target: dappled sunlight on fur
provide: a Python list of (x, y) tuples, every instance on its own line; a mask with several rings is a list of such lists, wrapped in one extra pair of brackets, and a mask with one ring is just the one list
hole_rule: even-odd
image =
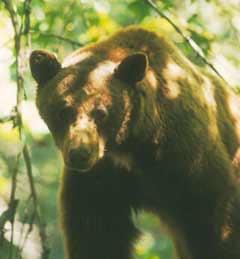
[(128, 51), (122, 48), (118, 47), (111, 49), (109, 49), (108, 55), (109, 59), (117, 62), (120, 60), (121, 60), (127, 56), (128, 52)]
[(62, 67), (66, 67), (79, 63), (89, 57), (93, 55), (94, 54), (90, 51), (82, 52), (76, 51), (76, 52), (66, 58), (63, 62)]
[(89, 74), (89, 81), (94, 88), (102, 87), (106, 85), (106, 81), (109, 80), (109, 76), (113, 74), (113, 72), (117, 65), (116, 63), (110, 61), (109, 59), (98, 64), (96, 68)]
[(58, 94), (61, 95), (65, 93), (69, 88), (69, 86), (74, 84), (76, 80), (77, 79), (76, 74), (72, 73), (73, 74), (70, 74), (65, 77), (59, 82), (58, 89)]
[(238, 137), (238, 141), (240, 145), (240, 98), (238, 96), (231, 94), (230, 94), (228, 99), (228, 103), (231, 114), (233, 116), (234, 122), (236, 129), (236, 133)]
[(155, 74), (154, 71), (149, 69), (146, 74), (146, 79), (149, 85), (152, 89), (156, 91), (158, 88), (158, 82)]
[(230, 237), (231, 239), (231, 236), (233, 232), (233, 230), (231, 226), (229, 225), (223, 225), (221, 229), (222, 233), (221, 237), (223, 241), (228, 240)]
[(211, 108), (214, 113), (216, 113), (216, 102), (214, 96), (214, 87), (212, 83), (208, 78), (204, 76), (203, 87), (204, 98), (205, 98), (207, 105)]

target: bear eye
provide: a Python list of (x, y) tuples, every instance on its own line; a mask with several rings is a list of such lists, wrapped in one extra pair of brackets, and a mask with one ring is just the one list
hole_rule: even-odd
[(108, 116), (108, 112), (106, 108), (107, 107), (102, 106), (98, 106), (93, 112), (92, 110), (92, 114), (91, 114), (93, 118), (94, 119), (99, 122), (104, 122)]

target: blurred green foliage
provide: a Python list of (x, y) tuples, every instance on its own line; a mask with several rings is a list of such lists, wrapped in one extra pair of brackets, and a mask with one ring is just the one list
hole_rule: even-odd
[[(32, 49), (45, 48), (58, 54), (61, 59), (72, 51), (83, 45), (101, 40), (119, 29), (132, 24), (138, 24), (151, 30), (163, 33), (174, 41), (189, 58), (195, 63), (204, 67), (204, 65), (196, 54), (176, 32), (167, 21), (157, 15), (144, 0), (50, 0), (46, 1), (38, 0), (33, 0), (31, 4), (31, 22), (30, 33), (31, 39), (29, 51)], [(182, 29), (186, 36), (194, 40), (207, 58), (215, 66), (231, 85), (237, 87), (240, 80), (239, 70), (240, 66), (240, 0), (215, 0), (211, 1), (203, 0), (199, 1), (191, 0), (165, 0), (156, 2), (160, 10)], [(57, 217), (57, 191), (59, 184), (62, 164), (61, 159), (51, 137), (48, 132), (39, 121), (40, 119), (33, 105), (35, 94), (34, 82), (31, 78), (27, 64), (27, 52), (26, 61), (23, 65), (25, 74), (24, 83), (28, 99), (23, 104), (28, 108), (22, 109), (25, 131), (25, 140), (30, 147), (34, 178), (43, 214), (47, 224), (48, 239), (51, 259), (63, 259), (63, 251)], [(0, 42), (1, 49), (0, 54), (4, 53), (0, 59), (0, 95), (5, 97), (0, 102), (0, 116), (6, 116), (15, 102), (16, 88), (15, 84), (16, 78), (13, 45), (13, 34), (8, 14), (2, 2), (0, 2), (0, 32), (3, 38)], [(169, 238), (163, 234), (162, 228), (156, 218), (150, 215), (142, 214), (135, 220), (145, 234), (136, 246), (136, 258), (153, 259), (173, 259), (173, 247)], [(18, 139), (18, 134), (12, 127), (11, 123), (1, 123), (0, 128), (0, 196), (4, 201), (8, 201), (11, 183), (11, 173), (14, 167), (17, 154), (22, 144)], [(24, 164), (21, 160), (18, 175), (18, 181), (17, 196), (20, 201), (18, 211), (17, 220), (25, 224), (30, 223), (31, 206), (28, 202), (29, 189)], [(13, 1), (14, 7), (18, 14), (20, 20), (24, 13), (24, 1)], [(0, 254), (0, 258), (7, 258), (2, 255), (9, 245), (5, 239), (7, 244)], [(24, 258), (34, 258), (25, 253)]]

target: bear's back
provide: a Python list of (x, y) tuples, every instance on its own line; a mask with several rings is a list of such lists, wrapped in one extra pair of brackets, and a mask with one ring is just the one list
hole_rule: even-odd
[[(81, 48), (73, 53), (65, 59), (64, 66), (72, 65), (82, 61), (92, 55), (99, 57), (106, 60), (110, 60), (114, 62), (120, 62), (124, 58), (130, 54), (138, 52), (143, 52), (147, 54), (151, 61), (152, 58), (157, 55), (161, 62), (165, 61), (168, 55), (170, 56), (175, 55), (179, 55), (177, 50), (169, 41), (153, 32), (147, 30), (139, 27), (131, 26), (126, 29), (121, 30), (109, 38), (98, 43), (95, 43), (83, 48)], [(150, 66), (152, 65), (150, 61)]]

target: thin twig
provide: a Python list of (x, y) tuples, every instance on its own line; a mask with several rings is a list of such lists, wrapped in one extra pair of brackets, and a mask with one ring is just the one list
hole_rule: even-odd
[[(31, 0), (25, 0), (24, 5), (24, 14), (22, 18), (21, 22), (18, 22), (18, 17), (13, 7), (11, 0), (3, 0), (6, 8), (10, 16), (12, 24), (15, 34), (14, 38), (15, 48), (16, 65), (17, 85), (17, 93), (15, 114), (19, 135), (19, 139), (23, 142), (23, 134), (22, 129), (23, 129), (21, 112), (20, 110), (20, 106), (24, 98), (24, 71), (21, 66), (21, 57), (20, 53), (21, 49), (21, 41), (23, 36), (28, 37), (30, 29), (30, 24)], [(42, 256), (43, 259), (48, 259), (49, 250), (46, 241), (46, 236), (45, 225), (43, 220), (40, 214), (39, 205), (36, 191), (33, 178), (32, 167), (30, 156), (28, 148), (26, 144), (24, 144), (22, 152), (24, 161), (25, 162), (27, 174), (30, 186), (30, 196), (33, 200), (34, 211), (32, 215), (32, 221), (29, 226), (26, 237), (27, 238), (29, 234), (32, 230), (33, 223), (35, 218), (37, 219), (40, 231), (40, 235), (43, 249)], [(16, 183), (17, 169), (15, 174), (12, 177), (12, 188), (10, 200), (9, 208), (10, 210), (11, 201), (15, 201), (15, 191), (17, 187)], [(12, 235), (11, 239), (13, 242), (14, 222), (14, 218), (12, 221)], [(4, 119), (1, 121), (11, 120), (12, 116)], [(12, 251), (9, 251), (9, 258), (12, 258)], [(17, 157), (18, 162), (20, 158), (20, 153)], [(9, 249), (12, 250), (12, 247)]]
[(16, 118), (15, 117), (10, 115), (11, 116), (7, 116), (0, 118), (0, 123), (5, 123), (11, 121), (12, 121)]
[(24, 12), (25, 16), (24, 14), (25, 21), (24, 19), (22, 34), (28, 35), (30, 30), (30, 19), (31, 15), (30, 17), (31, 11), (31, 0), (25, 0), (24, 5)]
[[(14, 227), (15, 215), (17, 207), (18, 202), (16, 203), (17, 199), (16, 201), (15, 197), (17, 186), (17, 176), (20, 160), (21, 156), (21, 152), (17, 154), (15, 167), (13, 170), (12, 176), (11, 179), (11, 192), (10, 197), (9, 208), (14, 207), (14, 213), (11, 218), (10, 220), (11, 226), (11, 239), (10, 244), (11, 242), (11, 248), (13, 247), (14, 231)], [(9, 249), (9, 254), (8, 258), (10, 259), (13, 258), (12, 249)]]
[[(20, 109), (21, 100), (21, 96), (23, 85), (23, 80), (20, 74), (19, 73), (19, 53), (21, 46), (21, 39), (18, 20), (18, 17), (13, 7), (12, 2), (11, 0), (3, 0), (4, 3), (7, 11), (8, 11), (14, 31), (14, 37), (16, 61), (17, 86), (17, 90), (16, 111), (16, 115), (18, 123), (17, 127), (18, 125), (19, 136), (21, 140), (21, 129), (22, 125)], [(16, 182), (16, 176), (18, 171), (18, 167), (12, 177), (12, 182), (13, 186), (12, 187), (10, 201), (9, 205), (9, 209), (12, 207), (16, 199), (15, 200), (16, 187), (17, 189)], [(12, 254), (14, 229), (14, 220), (15, 212), (14, 210), (14, 214), (11, 219), (11, 244), (8, 257), (10, 259), (12, 258)], [(17, 156), (17, 168), (18, 166), (20, 157), (20, 153)]]
[[(30, 218), (28, 218), (28, 222), (29, 222), (28, 224), (29, 226), (27, 231), (26, 232), (22, 242), (19, 246), (20, 247), (19, 250), (19, 254), (20, 256), (24, 248), (26, 242), (33, 228), (33, 224), (35, 220), (36, 216), (36, 211), (34, 210)], [(24, 230), (24, 229), (25, 228), (21, 229)]]
[(25, 144), (23, 148), (23, 156), (27, 171), (27, 175), (29, 180), (31, 193), (33, 197), (34, 202), (36, 203), (38, 202), (37, 197), (36, 191), (33, 178), (32, 169), (31, 161), (29, 151), (27, 145)]
[(15, 105), (12, 109), (11, 113), (7, 116), (1, 117), (0, 119), (0, 123), (4, 123), (12, 121), (13, 123), (14, 128), (17, 124), (18, 126), (18, 121), (16, 109)]
[(11, 20), (14, 30), (16, 36), (19, 32), (19, 27), (16, 13), (15, 12), (13, 7), (12, 2), (11, 0), (3, 0), (3, 4), (4, 3), (6, 8), (9, 13)]
[(151, 0), (144, 0), (152, 9), (164, 19), (175, 29), (178, 34), (180, 34), (185, 41), (190, 47), (204, 63), (212, 69), (225, 83), (227, 83), (223, 76), (220, 73), (214, 66), (214, 65), (207, 60), (204, 56), (202, 50), (201, 53), (198, 49), (198, 48), (201, 49), (195, 41), (194, 43), (194, 40), (184, 34), (182, 30), (167, 16), (162, 12), (161, 12), (156, 4)]
[(64, 37), (60, 35), (48, 32), (42, 32), (31, 30), (32, 33), (36, 33), (40, 35), (40, 36), (52, 38), (55, 38), (62, 41), (66, 42), (70, 44), (75, 45), (79, 47), (85, 46), (83, 44), (77, 41), (72, 40), (68, 38)]
[[(27, 145), (25, 145), (23, 149), (23, 155), (25, 164), (27, 169), (27, 173), (30, 185), (31, 193), (33, 199), (34, 207), (33, 220), (36, 218), (38, 222), (39, 228), (39, 232), (41, 240), (42, 246), (42, 259), (47, 259), (49, 256), (49, 251), (50, 251), (49, 247), (47, 243), (47, 239), (46, 228), (45, 230), (46, 225), (43, 218), (42, 217), (39, 208), (39, 204), (37, 195), (34, 183), (31, 161), (29, 151)], [(29, 229), (28, 233), (30, 233), (32, 229), (32, 225), (33, 221), (29, 225)]]
[(41, 239), (42, 247), (42, 256), (41, 254), (42, 259), (47, 259), (49, 258), (50, 250), (49, 246), (47, 242), (48, 239), (46, 230), (46, 224), (43, 217), (41, 217), (39, 213), (36, 215), (40, 226), (39, 230), (39, 234)]
[[(9, 201), (7, 210), (6, 210), (1, 214), (0, 219), (0, 242), (3, 238), (4, 232), (4, 227), (7, 221), (9, 221), (11, 225), (11, 230), (10, 247), (12, 248), (13, 244), (14, 223), (15, 216), (17, 208), (19, 201), (16, 199), (15, 198), (16, 189), (17, 185), (17, 176), (19, 165), (20, 160), (21, 152), (19, 152), (16, 158), (16, 161), (13, 168), (9, 165), (8, 166), (9, 170), (12, 172), (11, 182), (11, 186), (10, 199)], [(12, 249), (11, 249), (9, 249), (9, 253), (8, 258), (12, 258)]]
[(11, 222), (14, 217), (16, 209), (18, 204), (18, 200), (15, 199), (10, 205), (9, 203), (8, 209), (3, 212), (0, 217), (0, 240), (2, 237), (2, 232), (4, 228), (5, 223), (9, 221)]
[[(46, 225), (40, 211), (38, 198), (34, 183), (33, 175), (32, 171), (32, 167), (29, 150), (27, 145), (24, 145), (23, 150), (23, 156), (27, 171), (28, 178), (30, 183), (31, 195), (33, 198), (34, 207), (34, 211), (32, 215), (32, 222), (30, 222), (28, 232), (26, 236), (26, 240), (32, 230), (32, 226), (35, 218), (37, 219), (39, 227), (39, 231), (41, 240), (42, 248), (42, 259), (48, 259), (49, 255), (49, 248), (47, 244), (47, 239), (46, 228), (45, 230)], [(25, 34), (28, 36), (30, 33), (30, 24), (31, 4), (31, 0), (25, 0), (24, 4), (25, 14), (25, 22), (23, 32)]]
[(25, 201), (23, 210), (23, 216), (24, 214), (22, 221), (22, 223), (20, 231), (19, 239), (17, 243), (17, 246), (21, 248), (19, 249), (18, 253), (20, 258), (21, 252), (23, 249), (22, 244), (24, 239), (23, 235), (25, 230), (25, 226), (26, 222), (30, 221), (28, 219), (29, 214), (27, 210), (29, 207), (29, 206), (31, 199), (31, 195), (29, 195), (28, 199)]

